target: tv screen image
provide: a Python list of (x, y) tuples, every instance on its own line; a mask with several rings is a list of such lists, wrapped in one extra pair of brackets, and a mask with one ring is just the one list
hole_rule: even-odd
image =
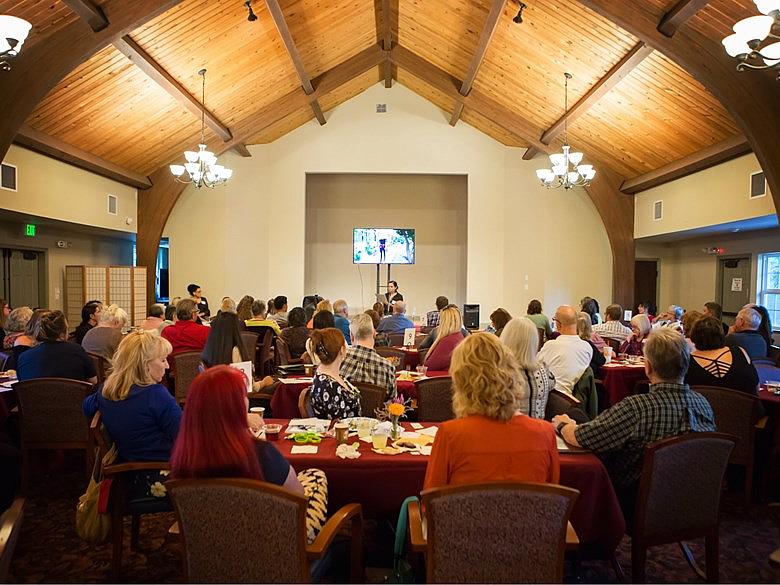
[(415, 229), (383, 228), (354, 228), (353, 233), (353, 263), (358, 264), (415, 264)]

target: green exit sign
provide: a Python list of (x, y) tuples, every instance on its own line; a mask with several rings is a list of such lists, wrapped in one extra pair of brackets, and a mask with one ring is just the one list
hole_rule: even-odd
[(25, 235), (29, 237), (35, 237), (36, 235), (36, 225), (32, 224), (26, 224), (25, 229)]

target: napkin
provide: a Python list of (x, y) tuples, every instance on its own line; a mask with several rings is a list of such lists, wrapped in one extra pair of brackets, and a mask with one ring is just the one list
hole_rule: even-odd
[(319, 448), (315, 445), (296, 445), (291, 447), (291, 454), (317, 454)]
[(358, 443), (354, 443), (352, 444), (342, 444), (337, 447), (336, 452), (337, 456), (343, 459), (355, 459), (360, 457), (361, 453), (357, 449)]
[(427, 446), (422, 446), (420, 450), (421, 455), (431, 455), (432, 446), (430, 445), (425, 445)]
[(433, 427), (429, 427), (421, 430), (418, 432), (421, 434), (428, 435), (434, 438), (438, 430), (438, 427), (434, 426)]

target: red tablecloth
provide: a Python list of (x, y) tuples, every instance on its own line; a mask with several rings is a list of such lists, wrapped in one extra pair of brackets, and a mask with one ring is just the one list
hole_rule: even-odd
[(769, 392), (763, 387), (759, 389), (758, 395), (761, 402), (764, 407), (765, 413), (769, 418), (769, 425), (773, 433), (773, 449), (775, 454), (780, 453), (780, 395)]
[(419, 353), (418, 349), (413, 347), (399, 346), (393, 346), (392, 350), (393, 349), (404, 351), (406, 355), (406, 364), (410, 370), (414, 371), (419, 363)]
[[(373, 452), (369, 443), (360, 443), (361, 458), (351, 460), (338, 458), (335, 454), (336, 443), (334, 439), (327, 438), (320, 444), (317, 455), (291, 454), (292, 441), (282, 440), (274, 443), (297, 471), (313, 467), (321, 469), (327, 474), (329, 489), (329, 507), (331, 512), (350, 502), (360, 502), (367, 516), (396, 518), (403, 499), (412, 495), (418, 495), (423, 486), (428, 457), (404, 453), (393, 456), (380, 455)], [(611, 553), (617, 545), (625, 532), (624, 519), (608, 474), (602, 463), (593, 454), (561, 454), (561, 484), (580, 490), (580, 495), (575, 504), (571, 520), (582, 543)], [(287, 424), (286, 420), (267, 421)], [(411, 429), (408, 423), (402, 423), (405, 428)]]
[(605, 408), (615, 404), (624, 398), (632, 394), (636, 382), (647, 379), (645, 374), (644, 365), (616, 365), (608, 364), (601, 367), (602, 378), (606, 391), (606, 404), (602, 406)]

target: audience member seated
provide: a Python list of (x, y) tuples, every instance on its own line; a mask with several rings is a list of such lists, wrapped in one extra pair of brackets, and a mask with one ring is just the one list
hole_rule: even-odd
[(202, 351), (208, 338), (210, 329), (195, 322), (198, 312), (195, 302), (191, 299), (183, 299), (177, 304), (176, 313), (177, 320), (174, 324), (163, 329), (160, 335), (171, 343), (173, 355), (188, 351)]
[(577, 314), (571, 306), (561, 305), (557, 310), (553, 319), (560, 334), (556, 339), (546, 342), (538, 354), (538, 360), (544, 364), (554, 375), (556, 389), (571, 395), (575, 384), (590, 365), (593, 351), (592, 346), (577, 335)]
[(497, 308), (490, 316), (492, 331), (496, 336), (500, 336), (506, 323), (512, 318), (510, 314), (505, 308)]
[(499, 481), (559, 483), (560, 472), (556, 439), (552, 426), (547, 422), (533, 419), (517, 411), (528, 402), (528, 385), (512, 353), (493, 335), (485, 333), (474, 333), (462, 342), (453, 354), (451, 372), (453, 384), (453, 410), (457, 419), (440, 423), (427, 468), (423, 490), (450, 485), (459, 485)]
[(269, 316), (268, 318), (276, 322), (279, 327), (283, 328), (287, 326), (288, 316), (288, 301), (287, 297), (283, 295), (276, 296), (273, 302), (275, 310), (274, 314)]
[(154, 304), (149, 307), (146, 319), (140, 323), (140, 328), (144, 330), (155, 331), (159, 333), (164, 326), (165, 322), (165, 307), (161, 304)]
[(224, 312), (232, 313), (237, 315), (237, 306), (235, 300), (228, 296), (222, 298), (220, 308), (217, 314)]
[(319, 330), (329, 328), (335, 328), (335, 321), (333, 313), (327, 310), (322, 310), (315, 314), (312, 321), (312, 325), (314, 330)]
[(555, 377), (545, 365), (537, 360), (537, 355), (539, 343), (537, 328), (534, 323), (526, 318), (513, 318), (507, 323), (500, 337), (501, 342), (508, 347), (515, 357), (521, 372), (525, 377), (529, 386), (528, 402), (519, 404), (519, 410), (533, 418), (544, 419), (547, 400), (550, 392), (555, 386)]
[(526, 318), (532, 321), (537, 329), (543, 329), (544, 331), (545, 337), (549, 338), (552, 332), (551, 325), (549, 319), (542, 311), (542, 305), (540, 301), (535, 298), (528, 303)]
[(691, 432), (715, 431), (714, 414), (708, 401), (683, 382), (691, 359), (685, 339), (674, 330), (662, 328), (653, 331), (647, 339), (644, 349), (646, 373), (650, 381), (650, 393), (628, 396), (589, 422), (578, 424), (566, 415), (559, 415), (553, 419), (557, 431), (569, 445), (581, 446), (594, 452), (600, 457), (609, 472), (621, 503), (624, 514), (629, 522), (633, 513), (638, 481), (640, 477), (645, 446), (654, 441)]
[(722, 331), (721, 322), (713, 317), (704, 317), (695, 322), (689, 335), (695, 347), (685, 380), (686, 384), (725, 387), (757, 396), (759, 380), (758, 373), (744, 349), (738, 346), (728, 347)]
[(659, 314), (653, 323), (653, 328), (665, 327), (670, 328), (679, 332), (682, 333), (682, 325), (681, 320), (684, 310), (682, 307), (675, 305), (670, 305), (666, 312)]
[(631, 334), (619, 347), (618, 353), (636, 356), (642, 356), (645, 341), (652, 330), (651, 323), (646, 313), (640, 313), (633, 316), (631, 320)]
[(36, 345), (37, 341), (35, 337), (35, 328), (42, 314), (48, 311), (44, 309), (37, 309), (32, 311), (32, 315), (28, 321), (24, 331), (22, 335), (16, 338), (14, 345), (11, 349), (11, 353), (6, 363), (5, 370), (16, 370), (19, 356)]
[(306, 326), (304, 310), (300, 307), (296, 307), (288, 312), (288, 327), (281, 331), (281, 337), (287, 343), (291, 358), (298, 359), (306, 352), (306, 342), (309, 338), (310, 332)]
[(252, 303), (251, 308), (252, 318), (244, 322), (247, 327), (261, 327), (259, 326), (271, 327), (278, 336), (282, 332), (277, 321), (267, 318), (266, 307), (265, 302), (259, 299)]
[[(449, 370), (451, 360), (453, 351), (464, 339), (461, 330), (463, 325), (460, 310), (456, 307), (451, 305), (440, 312), (440, 323), (436, 331), (436, 338), (426, 355), (424, 363), (430, 370), (441, 371), (445, 371)], [(398, 307), (399, 302), (394, 306)]]
[(342, 378), (354, 384), (359, 382), (368, 383), (385, 388), (388, 399), (395, 398), (397, 390), (394, 367), (374, 350), (374, 342), (375, 332), (371, 318), (364, 313), (356, 316), (350, 325), (352, 346), (348, 348), (346, 356), (339, 370)]
[(234, 363), (249, 361), (250, 357), (242, 341), (238, 315), (228, 312), (220, 312), (210, 323), (210, 331), (201, 355), (202, 362), (206, 368)]
[(102, 310), (98, 324), (87, 332), (82, 341), (82, 347), (87, 351), (102, 357), (110, 363), (117, 348), (122, 339), (122, 328), (126, 326), (129, 320), (126, 312), (116, 304), (112, 304)]
[[(365, 314), (369, 315), (372, 321), (375, 330), (377, 329), (381, 321), (382, 317), (376, 310), (372, 309), (365, 310)], [(438, 316), (438, 311), (437, 314)]]
[(696, 322), (704, 316), (701, 312), (695, 310), (684, 312), (681, 319), (682, 331), (684, 336), (689, 343), (689, 348), (692, 353), (694, 345), (690, 338), (690, 332)]
[(718, 303), (713, 301), (705, 303), (704, 308), (702, 314), (706, 317), (712, 317), (720, 321), (724, 332), (724, 336), (728, 334), (728, 325), (722, 322), (722, 306)]
[(602, 323), (602, 319), (598, 302), (594, 299), (586, 295), (580, 302), (580, 311), (588, 313), (591, 317), (592, 325), (596, 325)]
[(176, 304), (170, 304), (165, 307), (165, 319), (160, 327), (160, 333), (166, 327), (174, 324), (176, 320)]
[(5, 327), (5, 335), (2, 346), (2, 350), (9, 350), (14, 346), (16, 341), (19, 337), (23, 336), (27, 325), (32, 315), (32, 309), (26, 306), (22, 306), (12, 310), (6, 320)]
[(188, 284), (187, 290), (190, 295), (190, 300), (194, 301), (197, 311), (197, 316), (200, 318), (209, 318), (211, 314), (207, 299), (202, 296), (201, 286), (194, 284)]
[(393, 314), (382, 320), (377, 331), (381, 333), (386, 333), (390, 334), (397, 333), (403, 333), (406, 328), (414, 328), (414, 323), (405, 315), (406, 309), (406, 305), (404, 301), (398, 300), (393, 303), (392, 308)]
[(255, 299), (251, 295), (246, 295), (242, 297), (237, 306), (236, 311), (237, 314), (241, 323), (244, 323), (252, 318), (252, 313), (251, 309)]
[(654, 319), (656, 314), (656, 309), (655, 305), (653, 301), (645, 301), (638, 304), (637, 309), (637, 314), (645, 314), (648, 318), (651, 323)]
[(35, 327), (35, 337), (38, 344), (19, 356), (17, 366), (17, 377), (19, 381), (23, 381), (36, 378), (55, 377), (86, 381), (93, 384), (98, 380), (93, 362), (82, 347), (78, 344), (67, 342), (68, 324), (64, 314), (60, 310), (43, 312), (40, 317)]
[(761, 321), (758, 330), (767, 344), (767, 348), (774, 344), (773, 335), (773, 331), (770, 316), (767, 308), (763, 306), (755, 304), (749, 304), (747, 306), (757, 311), (761, 317)]
[(579, 312), (577, 320), (577, 332), (580, 338), (588, 343), (592, 349), (592, 355), (590, 365), (595, 378), (601, 378), (601, 366), (605, 365), (606, 359), (603, 354), (591, 339), (593, 334), (592, 329), (592, 324), (590, 315), (584, 312)]
[(449, 305), (449, 301), (447, 297), (443, 296), (438, 296), (435, 301), (436, 310), (432, 310), (427, 312), (426, 317), (426, 326), (430, 327), (434, 327), (438, 326), (440, 317), (439, 312)]
[(87, 302), (82, 308), (81, 313), (82, 322), (75, 328), (74, 337), (75, 342), (80, 344), (88, 331), (95, 326), (96, 326), (99, 319), (99, 315), (103, 307), (102, 302), (95, 300)]
[(5, 336), (5, 327), (7, 319), (10, 314), (11, 310), (9, 303), (4, 299), (0, 299), (0, 347), (2, 347), (2, 342)]
[(310, 330), (314, 328), (313, 321), (314, 317), (319, 313), (325, 311), (333, 313), (333, 307), (329, 299), (321, 299), (317, 304), (313, 313), (311, 317), (307, 322), (307, 326)]
[(373, 310), (377, 312), (380, 316), (382, 319), (385, 315), (385, 307), (383, 303), (379, 302), (375, 302), (372, 307)]
[(621, 320), (624, 314), (622, 306), (618, 304), (612, 304), (607, 307), (605, 313), (607, 322), (593, 326), (593, 331), (599, 334), (602, 338), (615, 340), (622, 343), (631, 335), (632, 330), (622, 324)]
[(309, 351), (317, 368), (310, 393), (310, 399), (313, 412), (316, 417), (326, 419), (344, 418), (361, 416), (360, 398), (359, 391), (349, 382), (343, 379), (340, 374), (340, 368), (346, 356), (347, 348), (344, 337), (338, 329), (332, 327), (323, 329), (316, 329), (312, 332), (309, 342)]
[(766, 357), (768, 353), (768, 347), (763, 335), (758, 330), (761, 323), (761, 316), (759, 312), (752, 308), (748, 307), (743, 307), (737, 315), (734, 326), (730, 327), (729, 334), (725, 337), (726, 345), (733, 346), (739, 346), (743, 348), (751, 359)]
[(333, 304), (334, 318), (335, 326), (343, 333), (348, 346), (351, 342), (350, 331), (350, 326), (347, 302), (343, 299), (338, 299)]

